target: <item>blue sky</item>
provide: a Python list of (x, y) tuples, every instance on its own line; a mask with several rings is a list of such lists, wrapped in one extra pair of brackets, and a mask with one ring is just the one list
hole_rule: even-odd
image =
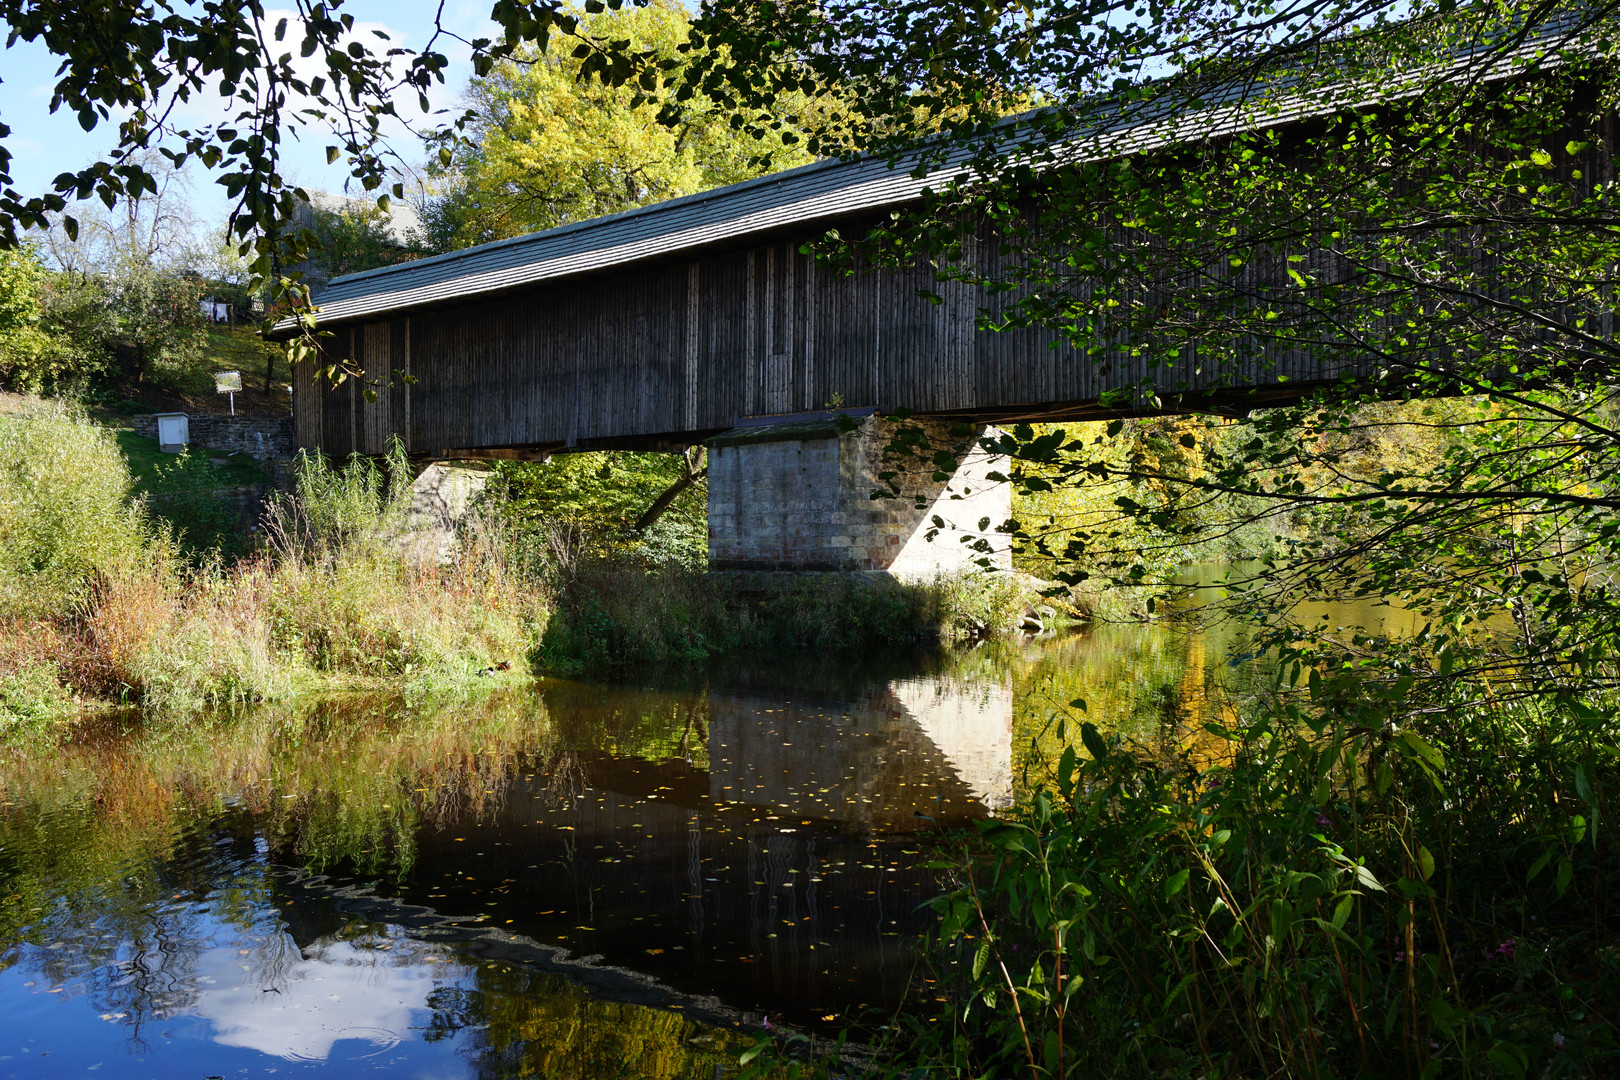
[[(16, 188), (27, 195), (45, 191), (57, 173), (82, 167), (110, 149), (116, 137), (116, 123), (105, 122), (90, 133), (83, 132), (72, 113), (49, 113), (57, 60), (37, 44), (20, 43), (9, 49), (0, 49), (0, 120), (12, 127), (12, 135), (4, 141), (13, 154), (12, 173)], [(439, 0), (350, 0), (341, 10), (351, 13), (371, 43), (370, 29), (387, 31), (393, 42), (408, 48), (421, 48), (429, 38)], [(340, 192), (348, 173), (343, 164), (327, 165), (321, 132), (310, 130), (300, 142), (285, 143), (286, 175), (307, 188)], [(443, 25), (466, 39), (490, 35), (494, 28), (487, 20), (491, 0), (444, 0)], [(210, 227), (222, 223), (230, 205), (224, 193), (200, 167), (191, 169), (191, 202), (202, 225)], [(451, 40), (440, 49), (453, 61), (444, 86), (434, 95), (436, 107), (454, 106), (472, 72), (465, 47)], [(218, 101), (192, 103), (186, 118), (195, 123), (222, 112)], [(422, 157), (413, 139), (399, 132), (393, 145), (410, 162)], [(406, 116), (420, 115), (413, 95), (408, 95), (398, 106)], [(271, 24), (291, 11), (267, 11)]]

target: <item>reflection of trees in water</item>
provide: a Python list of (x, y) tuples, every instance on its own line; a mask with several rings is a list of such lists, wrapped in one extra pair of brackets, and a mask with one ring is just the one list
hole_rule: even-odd
[(478, 1077), (499, 1080), (520, 1077), (542, 1077), (548, 1080), (603, 1080), (622, 1077), (650, 1080), (703, 1080), (735, 1072), (736, 1053), (727, 1036), (670, 1011), (595, 999), (559, 977), (501, 964), (483, 964), (474, 972), (473, 985), (436, 988), (428, 1002), (434, 1014), (423, 1037), (431, 1041), (454, 1038)]
[[(72, 893), (72, 881), (108, 880), (127, 868), (165, 859), (186, 832), (233, 806), (250, 812), (275, 857), (315, 867), (351, 860), (365, 873), (395, 877), (409, 868), (420, 823), (484, 818), (495, 812), (522, 755), (544, 748), (551, 732), (541, 704), (529, 693), (499, 694), (451, 709), (417, 710), (395, 699), (360, 699), (295, 708), (262, 708), (208, 722), (91, 724), (64, 745), (0, 747), (0, 836), (25, 833), (29, 822), (59, 815), (53, 843), (19, 874), (12, 845), (0, 850), (0, 874), (17, 881), (10, 901), (0, 901), (0, 941), (20, 916), (50, 903), (59, 886)], [(29, 877), (48, 863), (55, 883), (50, 889), (29, 889)]]
[[(1009, 661), (1015, 673), (1015, 771), (1027, 784), (1046, 778), (1066, 745), (1078, 745), (1078, 722), (1085, 720), (1147, 746), (1189, 750), (1197, 760), (1221, 753), (1220, 741), (1203, 730), (1206, 721), (1230, 721), (1246, 698), (1260, 690), (1265, 665), (1252, 654), (1252, 629), (1237, 619), (1199, 620), (1185, 618), (1149, 624), (1098, 624), (1065, 638), (1012, 652)], [(1084, 710), (1071, 703), (1084, 700)]]
[(273, 911), (270, 859), (321, 865), (342, 861), (394, 873), (409, 865), (419, 824), (495, 814), (520, 754), (544, 745), (548, 726), (532, 695), (497, 695), (488, 700), (422, 716), (394, 702), (349, 702), (312, 708), (259, 710), (213, 723), (90, 723), (65, 744), (0, 747), (0, 963), (38, 970), (43, 980), (81, 982), (98, 1011), (121, 1020), (138, 1043), (146, 1026), (194, 1005), (200, 986), (197, 964), (221, 922), (241, 933), (239, 968), (268, 987), (284, 979), (301, 954)]
[[(537, 872), (554, 893), (576, 886), (575, 907), (594, 924), (611, 903), (656, 912), (661, 923), (635, 931), (632, 957), (686, 939), (690, 955), (720, 942), (742, 979), (792, 988), (820, 985), (832, 1009), (850, 993), (878, 997), (932, 884), (852, 834), (982, 813), (982, 797), (961, 764), (982, 743), (1005, 762), (1011, 702), (1005, 669), (939, 664), (875, 681), (835, 680), (820, 697), (790, 689), (649, 691), (554, 684), (541, 694), (514, 693), (439, 711), (414, 711), (397, 701), (354, 701), (313, 709), (262, 709), (212, 722), (109, 728), (42, 754), (0, 750), (0, 874), (0, 940), (29, 943), (26, 961), (87, 982), (106, 1013), (123, 1013), (134, 1031), (196, 1001), (208, 927), (190, 905), (206, 896), (209, 914), (239, 929), (243, 978), (272, 989), (301, 961), (299, 948), (344, 933), (296, 905), (277, 914), (267, 865), (283, 861), (401, 879), (415, 867), (427, 835), (508, 820), (532, 827), (531, 802), (551, 807), (589, 802)], [(467, 884), (480, 904), (532, 887), (513, 884), (541, 858), (527, 835), (524, 853), (493, 845)], [(713, 777), (756, 767), (757, 801), (716, 793)], [(634, 846), (636, 861), (605, 863), (597, 839)], [(599, 810), (605, 831), (616, 808), (624, 815), (623, 836), (586, 829)], [(828, 969), (853, 957), (859, 988)], [(511, 1039), (489, 1052), (534, 1056)], [(494, 870), (509, 853), (519, 865)], [(218, 843), (199, 834), (218, 825)]]
[[(1230, 724), (1271, 692), (1272, 660), (1256, 646), (1258, 609), (1246, 594), (1226, 591), (1222, 582), (1243, 577), (1243, 565), (1210, 565), (1185, 569), (1190, 593), (1183, 609), (1156, 623), (1095, 624), (1065, 638), (988, 650), (990, 663), (1006, 664), (1013, 671), (1016, 688), (1014, 756), (1016, 773), (1027, 783), (1050, 781), (1050, 770), (1066, 745), (1078, 744), (1076, 725), (1084, 719), (1150, 748), (1184, 753), (1199, 768), (1227, 754), (1226, 741), (1203, 728), (1209, 720)], [(1364, 600), (1296, 604), (1287, 617), (1304, 622), (1326, 619), (1334, 625), (1365, 626), (1380, 632), (1400, 633), (1412, 624), (1411, 615)], [(1086, 702), (1084, 711), (1070, 704), (1077, 699)]]
[[(233, 926), (248, 936), (262, 930), (263, 913), (272, 891), (267, 869), (230, 832), (207, 837), (176, 836), (169, 859), (143, 860), (107, 867), (93, 864), (88, 874), (72, 860), (88, 830), (86, 821), (57, 812), (37, 818), (30, 831), (32, 844), (22, 840), (9, 817), (0, 823), (0, 843), (10, 858), (0, 875), (0, 888), (52, 894), (56, 899), (31, 920), (8, 927), (10, 963), (36, 971), (40, 978), (59, 985), (77, 980), (96, 1010), (124, 1025), (134, 1049), (145, 1048), (145, 1028), (193, 1006), (203, 985), (198, 969), (199, 958), (212, 947), (219, 925)], [(287, 961), (281, 936), (261, 931), (244, 952), (244, 964), (270, 969)], [(53, 863), (53, 856), (64, 856), (66, 865)], [(198, 904), (207, 897), (206, 913)]]

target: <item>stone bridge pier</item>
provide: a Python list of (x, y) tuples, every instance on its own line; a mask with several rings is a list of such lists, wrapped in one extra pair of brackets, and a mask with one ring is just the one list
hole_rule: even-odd
[[(817, 413), (747, 422), (708, 441), (708, 545), (711, 570), (879, 571), (907, 580), (923, 580), (988, 564), (998, 569), (1011, 570), (1010, 543), (1000, 528), (1011, 516), (1011, 486), (988, 475), (1006, 469), (1006, 458), (985, 453), (978, 441), (991, 429), (921, 418), (899, 421), (874, 415)], [(922, 453), (889, 449), (902, 429), (920, 430), (927, 438)], [(956, 456), (955, 469), (945, 473), (933, 455), (942, 447)]]

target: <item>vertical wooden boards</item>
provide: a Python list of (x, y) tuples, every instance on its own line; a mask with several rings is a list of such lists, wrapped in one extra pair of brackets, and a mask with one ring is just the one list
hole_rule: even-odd
[(686, 268), (686, 300), (682, 352), (683, 370), (681, 419), (686, 430), (697, 429), (697, 407), (699, 396), (699, 360), (700, 354), (698, 317), (701, 294), (701, 266), (695, 261)]
[(760, 254), (755, 248), (747, 252), (744, 325), (746, 345), (737, 359), (743, 369), (744, 378), (742, 412), (738, 415), (746, 415), (756, 412), (758, 360), (763, 351), (760, 347), (757, 339), (759, 332), (758, 322), (759, 292), (758, 282)]
[[(319, 446), (324, 452), (336, 458), (344, 458), (354, 451), (353, 387), (355, 380), (350, 378), (334, 387), (325, 376), (316, 373), (316, 393), (319, 403), (321, 438)], [(351, 357), (355, 330), (346, 328), (339, 330), (320, 344), (323, 357), (329, 364), (341, 366)]]
[(700, 362), (701, 378), (697, 412), (699, 429), (729, 428), (738, 418), (752, 412), (753, 374), (753, 346), (752, 283), (755, 263), (752, 253), (738, 253), (705, 260), (701, 265), (699, 285)]
[[(936, 288), (942, 299), (939, 309), (939, 346), (936, 352), (938, 371), (933, 407), (944, 409), (971, 408), (973, 400), (974, 339), (979, 290), (976, 285), (960, 280), (939, 282)], [(966, 268), (972, 270), (977, 253), (977, 242), (971, 237), (964, 239), (963, 259)]]
[(360, 419), (359, 450), (365, 454), (379, 454), (385, 452), (389, 437), (394, 430), (392, 422), (392, 402), (394, 387), (392, 364), (394, 329), (392, 322), (378, 322), (365, 325), (357, 330), (363, 342), (361, 360), (363, 373), (357, 388)]
[(798, 261), (802, 315), (795, 323), (798, 336), (796, 350), (801, 359), (798, 380), (799, 387), (797, 408), (806, 410), (818, 408), (831, 402), (832, 391), (819, 382), (815, 362), (818, 322), (819, 276), (817, 262), (813, 256), (800, 255), (795, 249), (793, 258)]
[[(942, 281), (928, 263), (877, 269), (820, 263), (789, 238), (687, 261), (640, 265), (543, 289), (478, 298), (359, 326), (341, 326), (321, 344), (325, 356), (340, 363), (351, 359), (366, 375), (332, 388), (315, 384), (312, 364), (299, 365), (294, 382), (295, 428), (299, 442), (341, 458), (352, 452), (381, 453), (397, 433), (413, 452), (576, 443), (581, 440), (700, 437), (749, 416), (819, 409), (830, 403), (932, 412), (1003, 409), (1086, 402), (1150, 375), (1168, 393), (1240, 381), (1271, 385), (1279, 373), (1300, 381), (1324, 377), (1304, 355), (1282, 354), (1272, 343), (1256, 341), (1253, 360), (1242, 372), (1200, 371), (1196, 349), (1170, 357), (1135, 357), (1117, 347), (1093, 359), (1048, 328), (978, 329), (981, 307), (998, 319), (1023, 293), (986, 294), (973, 279), (1007, 280), (1021, 254), (990, 236), (966, 240), (961, 255), (969, 281)], [(1242, 283), (1264, 292), (1273, 269), (1255, 263)], [(1059, 285), (1084, 290), (1084, 278)]]
[(402, 373), (400, 399), (402, 403), (399, 432), (406, 451), (412, 451), (417, 445), (414, 439), (411, 412), (411, 397), (413, 380), (411, 361), (411, 317), (402, 318)]
[[(354, 454), (362, 451), (362, 431), (360, 379), (351, 374), (339, 388), (348, 422), (348, 454)], [(365, 327), (350, 328), (347, 354), (358, 364), (362, 361)]]
[(304, 360), (293, 366), (291, 374), (293, 392), (292, 398), (294, 441), (298, 448), (308, 450), (318, 450), (323, 445), (322, 430), (323, 403), (319, 378), (314, 361)]

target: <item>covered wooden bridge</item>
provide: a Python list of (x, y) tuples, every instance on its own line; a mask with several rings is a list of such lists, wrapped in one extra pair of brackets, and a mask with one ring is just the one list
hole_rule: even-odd
[[(986, 421), (1099, 415), (1097, 402), (1109, 390), (1137, 384), (1145, 372), (1117, 365), (1107, 373), (1041, 328), (990, 333), (975, 327), (986, 297), (971, 285), (938, 282), (929, 267), (848, 274), (799, 251), (834, 227), (849, 236), (944, 178), (916, 178), (879, 160), (818, 163), (732, 186), (556, 229), (334, 280), (317, 299), (328, 359), (351, 361), (366, 377), (329, 388), (302, 370), (294, 380), (294, 419), (298, 445), (338, 456), (379, 453), (394, 435), (414, 454), (438, 458), (521, 457), (576, 448), (654, 449), (702, 442), (751, 418), (823, 409), (831, 403)], [(1261, 372), (1237, 387), (1191, 371), (1174, 373), (1176, 383), (1190, 392), (1290, 387), (1331, 376), (1299, 364)], [(994, 274), (999, 244), (990, 239), (969, 243), (966, 255)]]
[[(1107, 392), (1139, 385), (1147, 371), (1116, 363), (1106, 370), (1038, 328), (991, 333), (975, 325), (988, 299), (971, 285), (939, 282), (927, 267), (848, 274), (800, 252), (832, 227), (850, 236), (943, 183), (955, 165), (923, 178), (873, 159), (819, 163), (689, 197), (432, 258), (335, 279), (317, 301), (329, 360), (347, 360), (366, 374), (332, 388), (306, 368), (294, 374), (294, 425), (299, 446), (335, 456), (381, 453), (394, 436), (418, 459), (538, 458), (569, 449), (667, 449), (710, 443), (710, 556), (717, 567), (859, 568), (921, 574), (986, 556), (1005, 564), (1008, 555), (978, 523), (1007, 520), (1011, 496), (988, 477), (996, 462), (968, 453), (950, 491), (921, 479), (902, 501), (873, 504), (886, 413), (904, 406), (946, 431), (961, 424), (1114, 415), (1099, 404)], [(1340, 375), (1285, 356), (1249, 373), (1157, 370), (1157, 381), (1208, 404), (1215, 395), (1233, 395), (1247, 408)], [(1236, 100), (1161, 119), (1124, 114), (1102, 145), (1109, 156), (1150, 150), (1257, 126), (1254, 111)], [(1270, 127), (1332, 112), (1345, 102), (1303, 97), (1290, 106), (1268, 108), (1262, 124)], [(964, 256), (995, 277), (1001, 244), (993, 236), (967, 244)], [(853, 435), (814, 413), (835, 405), (874, 415)], [(923, 546), (922, 534), (942, 515), (959, 545)]]
[[(999, 421), (1113, 415), (1098, 404), (1107, 391), (1138, 384), (1145, 371), (1119, 367), (1105, 373), (1083, 353), (1053, 344), (1048, 330), (989, 332), (975, 326), (985, 299), (974, 286), (938, 282), (927, 267), (848, 274), (799, 251), (834, 227), (849, 235), (942, 181), (869, 161), (819, 163), (702, 194), (433, 258), (335, 279), (317, 301), (327, 358), (365, 371), (334, 387), (317, 379), (307, 363), (294, 373), (293, 413), (298, 446), (337, 457), (381, 453), (396, 436), (415, 459), (540, 459), (570, 449), (667, 449), (707, 442), (711, 565), (739, 569), (858, 569), (921, 577), (983, 561), (1010, 566), (1010, 553), (995, 529), (1012, 515), (1009, 486), (989, 479), (999, 463), (958, 437), (964, 460), (948, 484), (933, 482), (932, 467), (903, 479), (899, 498), (874, 503), (870, 496), (896, 464), (881, 452), (889, 431), (882, 416), (901, 406), (919, 414), (937, 437)], [(1236, 386), (1188, 371), (1169, 374), (1193, 395), (1288, 395), (1333, 373), (1284, 367)], [(836, 404), (862, 419), (853, 433), (819, 413)], [(1176, 140), (1175, 130), (1145, 129), (1134, 135), (1139, 148)], [(968, 258), (994, 262), (998, 243), (969, 243)]]

